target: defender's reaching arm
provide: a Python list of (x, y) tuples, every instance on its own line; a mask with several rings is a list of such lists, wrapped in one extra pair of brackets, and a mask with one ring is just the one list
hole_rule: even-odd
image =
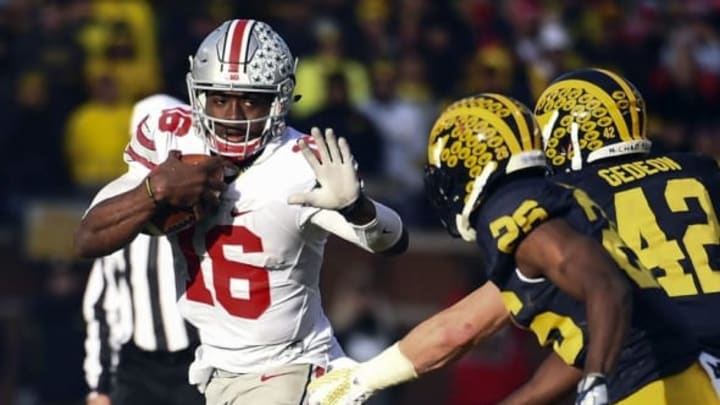
[(360, 363), (353, 367), (334, 370), (309, 385), (310, 405), (348, 404), (361, 403), (378, 391), (413, 379), (432, 370), (442, 367), (458, 358), (470, 348), (499, 330), (509, 319), (509, 314), (502, 301), (499, 290), (493, 283), (488, 282), (455, 304), (419, 324), (400, 341), (369, 361)]

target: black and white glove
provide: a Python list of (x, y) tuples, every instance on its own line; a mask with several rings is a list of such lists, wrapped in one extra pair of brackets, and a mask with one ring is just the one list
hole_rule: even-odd
[(356, 168), (357, 166), (348, 144), (344, 138), (337, 139), (332, 129), (326, 129), (324, 138), (318, 128), (314, 127), (310, 132), (319, 156), (315, 155), (305, 141), (299, 141), (299, 146), (304, 157), (308, 162), (313, 170), (320, 186), (308, 192), (292, 194), (288, 199), (288, 204), (299, 204), (333, 210), (340, 210), (351, 205), (360, 197), (361, 185)]
[(599, 373), (588, 373), (578, 384), (578, 392), (575, 405), (609, 405), (606, 379), (604, 375)]

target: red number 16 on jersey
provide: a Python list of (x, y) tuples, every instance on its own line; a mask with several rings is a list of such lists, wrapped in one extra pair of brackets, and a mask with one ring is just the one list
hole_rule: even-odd
[[(218, 303), (230, 314), (242, 318), (256, 319), (261, 316), (270, 305), (269, 273), (263, 268), (229, 260), (225, 257), (223, 246), (232, 245), (241, 247), (245, 253), (263, 252), (262, 240), (244, 226), (221, 225), (208, 230), (204, 242), (212, 264), (213, 286)], [(212, 294), (206, 285), (201, 269), (199, 257), (192, 240), (195, 229), (194, 227), (181, 232), (178, 236), (181, 249), (185, 258), (190, 279), (185, 293), (188, 300), (215, 306)], [(243, 298), (234, 297), (231, 293), (231, 281), (247, 282), (248, 298)]]

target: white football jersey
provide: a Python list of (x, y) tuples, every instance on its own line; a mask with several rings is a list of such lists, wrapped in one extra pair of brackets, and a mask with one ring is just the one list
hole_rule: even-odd
[[(314, 173), (295, 143), (303, 135), (289, 127), (282, 135), (268, 144), (254, 163), (231, 183), (221, 197), (221, 204), (216, 214), (203, 220), (195, 226), (169, 238), (173, 245), (177, 278), (181, 284), (180, 308), (182, 315), (199, 329), (202, 345), (198, 350), (194, 367), (203, 369), (216, 368), (239, 373), (258, 372), (284, 364), (309, 363), (325, 366), (330, 359), (342, 353), (333, 337), (330, 325), (322, 309), (319, 288), (319, 273), (328, 232), (308, 221), (319, 209), (286, 204), (289, 194), (311, 190), (316, 182)], [(136, 181), (116, 182), (115, 190), (101, 192), (94, 203), (135, 186), (156, 166), (166, 159), (170, 150), (176, 149), (185, 154), (208, 153), (205, 143), (193, 125), (189, 106), (181, 106), (151, 114), (139, 123), (125, 152), (125, 159), (129, 166), (128, 176)]]

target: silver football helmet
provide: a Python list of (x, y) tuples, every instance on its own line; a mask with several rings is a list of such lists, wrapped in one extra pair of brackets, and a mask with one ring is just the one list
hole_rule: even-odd
[[(291, 106), (295, 83), (294, 75), (297, 62), (293, 57), (285, 41), (266, 23), (254, 20), (234, 19), (225, 22), (207, 36), (200, 45), (194, 57), (190, 56), (190, 70), (187, 76), (187, 83), (194, 124), (198, 126), (199, 132), (204, 135), (210, 149), (215, 153), (238, 160), (244, 160), (260, 152), (271, 139), (281, 134), (285, 127), (285, 118)], [(209, 116), (206, 111), (207, 91), (270, 93), (274, 95), (268, 115), (260, 118), (249, 120), (230, 120)], [(245, 141), (235, 142), (224, 139), (216, 134), (215, 127), (217, 123), (225, 125), (245, 125)], [(260, 121), (265, 122), (261, 136), (250, 140), (250, 124)]]

